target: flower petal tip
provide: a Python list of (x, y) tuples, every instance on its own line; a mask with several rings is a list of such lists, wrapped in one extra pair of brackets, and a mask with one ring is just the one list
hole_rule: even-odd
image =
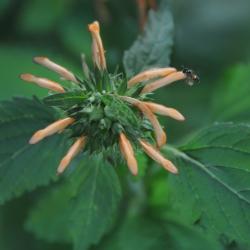
[(57, 174), (58, 176), (61, 175), (70, 163), (71, 159), (70, 159), (67, 157), (66, 157), (62, 159), (57, 169)]
[(175, 167), (173, 168), (172, 169), (171, 173), (176, 174), (180, 173), (179, 172), (177, 168)]
[(178, 170), (172, 162), (166, 159), (165, 160), (165, 164), (164, 162), (163, 166), (165, 169), (173, 174), (178, 174)]
[(29, 144), (34, 145), (32, 144), (36, 144), (44, 138), (43, 133), (43, 132), (44, 131), (40, 130), (38, 131), (33, 135), (29, 141)]
[(130, 170), (133, 176), (137, 176), (138, 174), (138, 170), (136, 165), (136, 168), (132, 170), (131, 168)]
[(34, 76), (32, 74), (24, 73), (26, 74), (22, 74), (20, 75), (20, 79), (21, 79), (28, 82), (32, 82), (34, 80)]
[(182, 114), (178, 112), (176, 115), (176, 120), (183, 121), (187, 120), (186, 119)]
[(172, 108), (168, 108), (168, 116), (173, 118), (174, 119), (178, 121), (185, 121), (185, 117), (178, 111), (177, 110)]
[(99, 22), (98, 21), (94, 21), (94, 22), (88, 25), (88, 28), (90, 32), (100, 32)]
[(169, 113), (171, 117), (179, 121), (184, 121), (185, 119), (185, 118), (178, 110), (171, 108), (169, 108)]
[(135, 176), (138, 174), (138, 166), (137, 161), (135, 157), (132, 145), (123, 132), (122, 134), (121, 132), (119, 139), (120, 148), (121, 152), (127, 163), (127, 165), (131, 173)]
[(38, 57), (34, 57), (33, 60), (34, 62), (40, 64), (44, 62), (48, 59), (47, 57), (39, 56)]

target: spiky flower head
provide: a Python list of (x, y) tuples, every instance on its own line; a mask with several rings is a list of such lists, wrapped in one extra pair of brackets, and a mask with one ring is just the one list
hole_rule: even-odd
[[(21, 78), (28, 82), (34, 83), (46, 89), (50, 90), (49, 95), (44, 100), (45, 104), (59, 109), (63, 115), (63, 118), (36, 132), (30, 140), (31, 145), (37, 143), (43, 139), (54, 134), (63, 132), (67, 130), (74, 142), (65, 156), (59, 164), (57, 173), (60, 174), (67, 168), (74, 157), (82, 151), (89, 154), (98, 153), (102, 153), (106, 159), (113, 160), (117, 156), (126, 160), (129, 169), (133, 175), (137, 175), (138, 171), (137, 163), (134, 152), (137, 148), (142, 148), (146, 154), (170, 172), (177, 173), (177, 168), (160, 154), (159, 150), (166, 142), (167, 138), (164, 130), (157, 119), (156, 114), (170, 117), (180, 121), (184, 120), (183, 115), (176, 110), (159, 104), (153, 103), (150, 99), (148, 94), (157, 89), (164, 86), (180, 80), (187, 79), (189, 83), (193, 76), (189, 71), (179, 71), (171, 67), (150, 69), (140, 73), (129, 80), (121, 73), (110, 73), (107, 68), (104, 47), (101, 39), (99, 22), (95, 21), (87, 26), (92, 36), (92, 52), (94, 66), (90, 69), (82, 56), (83, 76), (77, 76), (67, 69), (59, 65), (45, 57), (35, 57), (34, 62), (43, 66), (56, 73), (60, 76), (62, 81), (68, 81), (68, 84), (54, 82), (48, 79), (39, 77), (29, 74), (22, 74)], [(157, 144), (154, 146), (149, 143)]]

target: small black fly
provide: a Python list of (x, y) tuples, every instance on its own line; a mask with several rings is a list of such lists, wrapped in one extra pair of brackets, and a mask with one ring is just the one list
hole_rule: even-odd
[(191, 86), (195, 83), (199, 83), (200, 81), (200, 79), (198, 75), (192, 70), (187, 68), (183, 68), (182, 72), (185, 74), (186, 74), (187, 78), (186, 81), (187, 79), (187, 84)]

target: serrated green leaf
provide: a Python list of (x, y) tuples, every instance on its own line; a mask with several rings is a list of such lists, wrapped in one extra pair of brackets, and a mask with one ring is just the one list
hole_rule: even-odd
[(226, 123), (215, 125), (202, 131), (181, 148), (182, 152), (174, 149), (170, 150), (175, 156), (175, 163), (179, 169), (179, 176), (170, 176), (170, 203), (178, 215), (201, 227), (206, 233), (219, 238), (223, 236), (227, 237), (229, 241), (234, 240), (238, 242), (250, 243), (249, 237), (250, 231), (250, 130), (250, 126), (245, 124), (239, 124)]
[(110, 228), (115, 217), (115, 213), (121, 194), (119, 181), (113, 168), (109, 165), (104, 163), (102, 159), (98, 158), (82, 158), (73, 173), (67, 177), (66, 183), (54, 189), (46, 196), (41, 201), (31, 214), (26, 226), (40, 237), (52, 241), (73, 241), (75, 250), (81, 250), (88, 249), (89, 245), (97, 244), (101, 238)]
[(123, 224), (118, 229), (114, 234), (110, 235), (108, 239), (102, 243), (98, 250), (135, 250), (139, 249), (142, 250), (189, 250), (200, 249), (209, 250), (211, 249), (216, 250), (220, 249), (217, 243), (211, 242), (198, 232), (190, 227), (173, 220), (164, 221), (160, 221), (154, 220), (149, 217), (132, 217), (125, 220)]
[(164, 67), (168, 66), (170, 62), (170, 58), (171, 50), (173, 43), (173, 27), (174, 29), (173, 19), (166, 0), (163, 0), (157, 11), (150, 11), (147, 23), (143, 34), (139, 36), (129, 50), (125, 51), (124, 55), (123, 62), (127, 76), (131, 77), (137, 73), (150, 67)]
[(234, 67), (227, 71), (224, 77), (220, 80), (219, 85), (215, 90), (215, 94), (213, 98), (213, 104), (214, 116), (217, 121), (250, 121), (250, 112), (249, 114), (250, 102), (249, 96), (250, 90), (250, 64), (245, 65), (241, 64)]
[(49, 106), (54, 106), (62, 108), (69, 108), (77, 104), (81, 104), (87, 97), (88, 96), (81, 91), (78, 92), (71, 92), (59, 94), (56, 94), (48, 96), (43, 99), (44, 103)]
[(54, 117), (53, 110), (47, 107), (38, 101), (21, 98), (16, 98), (11, 101), (4, 101), (0, 102), (0, 190), (0, 203), (4, 203), (5, 201), (10, 199), (14, 196), (21, 195), (24, 191), (31, 190), (38, 186), (47, 185), (52, 178), (55, 178), (56, 168), (61, 157), (62, 157), (65, 150), (64, 136), (63, 135), (51, 137), (38, 144), (33, 146), (28, 144), (29, 139), (36, 130), (40, 129), (54, 121)]

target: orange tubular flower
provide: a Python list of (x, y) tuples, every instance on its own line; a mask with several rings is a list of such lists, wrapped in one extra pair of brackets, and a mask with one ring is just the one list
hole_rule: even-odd
[(149, 157), (150, 157), (155, 161), (159, 163), (161, 165), (167, 170), (172, 173), (177, 174), (178, 172), (177, 168), (176, 168), (172, 162), (164, 158), (154, 147), (143, 140), (140, 139), (139, 141), (143, 149)]
[(63, 93), (65, 92), (64, 88), (59, 84), (48, 79), (44, 78), (39, 78), (33, 75), (29, 74), (22, 74), (21, 73), (20, 78), (25, 81), (34, 83), (43, 88), (45, 88), (56, 92)]
[(166, 107), (162, 105), (150, 102), (143, 102), (152, 112), (159, 115), (166, 116), (170, 117), (179, 121), (184, 121), (185, 119), (183, 115), (180, 112), (173, 108)]
[(168, 75), (167, 76), (149, 84), (145, 86), (141, 92), (143, 94), (152, 92), (157, 89), (175, 82), (181, 80), (183, 80), (187, 78), (187, 75), (181, 71), (179, 71)]
[(142, 102), (141, 102), (136, 105), (138, 109), (140, 109), (147, 118), (151, 123), (153, 127), (154, 128), (157, 145), (159, 148), (166, 144), (167, 138), (166, 134), (163, 130), (157, 118), (147, 106)]
[(138, 74), (132, 78), (128, 81), (128, 86), (129, 88), (140, 82), (141, 82), (155, 78), (160, 77), (164, 77), (168, 75), (177, 71), (175, 68), (171, 68), (169, 67), (167, 68), (160, 68), (152, 69), (145, 71), (142, 72)]
[(100, 55), (99, 57), (100, 53), (96, 42), (93, 38), (92, 45), (92, 59), (95, 64), (99, 70), (100, 69), (101, 69)]
[(36, 57), (32, 59), (34, 60), (34, 62), (43, 66), (49, 69), (50, 70), (55, 72), (60, 75), (60, 76), (66, 80), (73, 81), (71, 82), (78, 83), (78, 81), (72, 72), (71, 72), (65, 68), (53, 62), (49, 59), (45, 57)]
[(119, 141), (120, 147), (120, 151), (121, 149), (122, 154), (126, 161), (129, 169), (133, 175), (137, 175), (138, 173), (138, 167), (136, 157), (135, 159), (133, 148), (130, 142), (127, 138), (124, 133), (120, 133)]
[(123, 95), (122, 99), (135, 106), (140, 110), (151, 123), (154, 129), (157, 145), (158, 147), (162, 147), (166, 142), (167, 138), (165, 133), (162, 128), (157, 118), (147, 106), (142, 102), (136, 99), (130, 97), (124, 96)]
[(91, 31), (93, 41), (92, 45), (94, 61), (96, 65), (100, 70), (104, 70), (107, 68), (106, 63), (105, 52), (103, 46), (102, 40), (100, 36), (100, 31), (99, 22), (96, 21), (91, 24), (88, 25), (90, 33)]
[(62, 174), (69, 165), (72, 160), (84, 147), (86, 143), (86, 138), (87, 137), (83, 136), (79, 138), (75, 141), (75, 142), (71, 147), (65, 156), (61, 161), (57, 170), (57, 173), (58, 175)]
[(75, 119), (73, 118), (67, 117), (69, 118), (62, 119), (55, 122), (51, 124), (45, 128), (36, 132), (32, 137), (29, 142), (31, 144), (35, 144), (42, 140), (46, 137), (50, 136), (56, 133), (60, 132), (73, 123), (74, 123)]

